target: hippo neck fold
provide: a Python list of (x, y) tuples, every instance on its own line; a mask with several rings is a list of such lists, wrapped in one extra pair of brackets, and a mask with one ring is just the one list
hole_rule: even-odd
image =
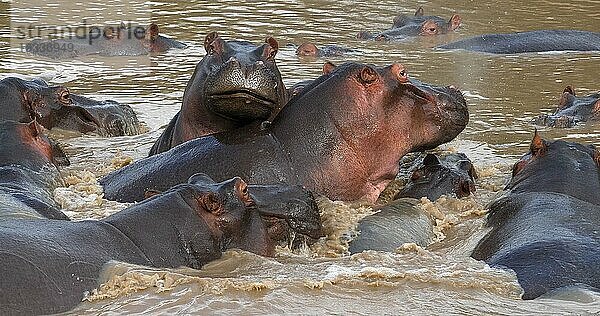
[(153, 267), (173, 268), (184, 266), (199, 269), (207, 262), (219, 258), (221, 254), (221, 246), (215, 241), (221, 238), (215, 237), (208, 224), (199, 217), (179, 192), (170, 192), (151, 199), (108, 217), (105, 221), (115, 227), (137, 246), (144, 254)]

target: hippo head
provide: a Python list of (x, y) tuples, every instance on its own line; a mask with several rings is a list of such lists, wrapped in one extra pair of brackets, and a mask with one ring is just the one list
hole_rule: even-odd
[[(400, 64), (381, 67), (350, 62), (344, 64), (321, 76), (308, 85), (286, 105), (282, 114), (273, 122), (272, 132), (280, 141), (292, 143), (283, 146), (299, 146), (311, 153), (297, 159), (301, 161), (307, 178), (302, 180), (305, 186), (333, 199), (354, 200), (361, 198), (375, 201), (382, 190), (397, 174), (401, 157), (410, 152), (431, 149), (456, 137), (467, 125), (469, 118), (466, 102), (460, 91), (452, 87), (436, 87), (409, 79), (404, 66)], [(290, 135), (300, 135), (290, 140)], [(347, 181), (340, 179), (348, 176)]]
[(296, 53), (299, 56), (308, 56), (317, 57), (319, 54), (319, 50), (315, 44), (308, 42), (302, 44), (297, 48)]
[(55, 127), (62, 117), (66, 116), (70, 117), (72, 129), (84, 133), (96, 130), (99, 124), (97, 120), (84, 108), (73, 104), (70, 92), (66, 87), (60, 86), (49, 87), (43, 80), (36, 79), (31, 81), (24, 80), (13, 77), (9, 77), (0, 81), (0, 93), (4, 98), (2, 108), (5, 119), (17, 121), (26, 123), (36, 119), (43, 126), (48, 129)]
[(419, 7), (413, 16), (405, 15), (400, 15), (394, 18), (393, 23), (393, 28), (402, 28), (407, 27), (407, 33), (412, 33), (408, 35), (419, 35), (426, 36), (444, 34), (455, 30), (460, 27), (462, 21), (459, 15), (455, 14), (447, 21), (438, 16), (424, 16), (424, 11), (422, 7)]
[(280, 73), (275, 62), (275, 57), (278, 51), (278, 43), (273, 37), (268, 37), (263, 45), (257, 47), (251, 43), (240, 41), (224, 41), (215, 31), (206, 36), (204, 46), (207, 53), (197, 68), (194, 76), (198, 76), (198, 72), (204, 72), (206, 78), (201, 91), (192, 92), (203, 95), (205, 106), (214, 114), (235, 122), (246, 123), (258, 120), (272, 120), (286, 102), (286, 89), (282, 81)]
[(534, 120), (535, 124), (547, 126), (551, 127), (564, 128), (572, 127), (578, 123), (584, 121), (600, 119), (600, 93), (593, 94), (583, 97), (577, 97), (572, 86), (567, 86), (563, 91), (556, 110), (552, 115), (541, 115)]
[(424, 12), (422, 6), (415, 12), (414, 16), (402, 14), (394, 18), (392, 28), (379, 33), (374, 34), (364, 31), (358, 33), (357, 38), (378, 41), (386, 41), (405, 38), (411, 36), (431, 36), (445, 34), (454, 31), (461, 25), (461, 19), (459, 15), (455, 14), (448, 21), (438, 16), (424, 16)]
[(432, 154), (428, 154), (424, 159), (422, 165), (413, 172), (410, 180), (403, 190), (396, 195), (395, 199), (409, 197), (419, 199), (426, 196), (431, 202), (437, 200), (440, 196), (445, 195), (453, 194), (460, 198), (468, 196), (475, 191), (475, 181), (477, 175), (471, 161), (462, 153), (447, 155), (442, 161), (436, 156)]
[(598, 196), (600, 189), (599, 169), (600, 165), (600, 151), (592, 145), (588, 146), (582, 144), (560, 140), (549, 141), (542, 139), (536, 130), (528, 152), (513, 166), (512, 179), (505, 188), (515, 192), (555, 192), (570, 195), (596, 204), (600, 203)]
[(0, 152), (0, 163), (5, 166), (14, 164), (23, 165), (30, 167), (39, 166), (51, 163), (58, 165), (68, 165), (68, 160), (65, 154), (57, 143), (51, 142), (43, 133), (43, 127), (35, 121), (28, 123), (22, 123), (11, 121), (5, 121), (0, 124), (0, 145), (3, 149)]
[(203, 211), (198, 213), (212, 227), (216, 227), (222, 236), (222, 248), (237, 248), (267, 256), (272, 256), (277, 245), (297, 247), (305, 242), (313, 241), (321, 237), (321, 227), (319, 211), (313, 196), (310, 192), (298, 186), (278, 185), (248, 185), (241, 179), (237, 177), (217, 184), (209, 176), (202, 174), (198, 174), (191, 177), (188, 183), (194, 187), (195, 200), (200, 201)]

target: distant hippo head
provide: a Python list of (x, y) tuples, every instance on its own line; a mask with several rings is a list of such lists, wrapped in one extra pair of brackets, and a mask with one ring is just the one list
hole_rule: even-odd
[(102, 42), (103, 51), (102, 52), (103, 55), (143, 55), (149, 53), (157, 53), (164, 52), (172, 48), (186, 48), (187, 45), (172, 39), (163, 36), (159, 34), (159, 28), (157, 24), (152, 23), (146, 28), (139, 26), (126, 25), (122, 22), (121, 25), (116, 27), (108, 26), (102, 30), (102, 37), (105, 41)]
[(11, 121), (5, 121), (0, 123), (0, 142), (2, 149), (0, 152), (0, 164), (4, 166), (14, 164), (28, 166), (38, 166), (51, 163), (58, 165), (68, 165), (68, 160), (59, 145), (50, 141), (43, 133), (43, 127), (35, 121), (28, 123), (22, 123)]
[(102, 136), (112, 136), (135, 135), (140, 133), (140, 125), (136, 115), (130, 107), (113, 101), (97, 101), (73, 94), (64, 86), (49, 87), (43, 80), (37, 79), (30, 81), (10, 77), (0, 81), (0, 95), (5, 97), (4, 102), (0, 103), (0, 108), (4, 111), (3, 120), (13, 120), (21, 122), (29, 122), (35, 119), (47, 129), (57, 128), (84, 133), (96, 133)]
[(302, 44), (297, 48), (296, 53), (299, 56), (310, 56), (317, 57), (319, 54), (319, 50), (315, 44), (308, 42)]
[(550, 115), (541, 115), (534, 120), (534, 124), (562, 128), (572, 127), (578, 123), (590, 120), (596, 120), (600, 119), (600, 92), (581, 97), (577, 97), (572, 86), (567, 86), (564, 90), (558, 104), (556, 111)]
[(280, 73), (275, 62), (275, 57), (279, 48), (278, 43), (273, 37), (268, 37), (263, 45), (257, 47), (249, 42), (239, 41), (226, 41), (220, 38), (217, 33), (213, 32), (206, 36), (204, 46), (207, 53), (196, 69), (194, 76), (202, 77), (201, 73), (206, 74), (206, 80), (201, 87), (202, 91), (186, 91), (186, 94), (199, 94), (203, 96), (207, 108), (212, 112), (229, 120), (244, 123), (260, 120), (271, 120), (279, 111), (286, 102), (286, 89), (282, 81)]
[(194, 189), (189, 192), (191, 200), (197, 202), (202, 209), (199, 213), (201, 217), (222, 235), (223, 248), (237, 248), (253, 252), (261, 255), (270, 256), (274, 254), (275, 246), (280, 245), (297, 247), (304, 242), (313, 241), (321, 237), (321, 229), (320, 216), (316, 203), (312, 194), (299, 186), (277, 185), (248, 185), (238, 177), (217, 184), (210, 178), (203, 174), (198, 174), (191, 177), (188, 183)]
[(582, 144), (560, 140), (550, 141), (542, 139), (536, 130), (528, 152), (513, 166), (512, 178), (506, 188), (514, 192), (553, 192), (566, 194), (596, 204), (600, 204), (600, 180), (599, 176), (600, 168), (600, 151), (592, 145), (588, 146)]
[(477, 175), (471, 162), (464, 153), (446, 155), (441, 161), (436, 155), (428, 154), (424, 159), (421, 166), (416, 169), (412, 174), (410, 180), (406, 185), (403, 190), (396, 195), (395, 199), (409, 197), (419, 199), (426, 196), (430, 201), (434, 201), (443, 195), (454, 195), (459, 198), (468, 196), (475, 191), (475, 181)]
[(379, 33), (373, 34), (364, 31), (358, 33), (357, 38), (362, 39), (367, 39), (379, 41), (385, 41), (405, 38), (411, 36), (430, 36), (444, 34), (456, 30), (461, 24), (461, 19), (459, 15), (455, 14), (448, 21), (438, 16), (424, 16), (424, 12), (422, 7), (419, 7), (413, 16), (402, 14), (394, 18), (392, 28)]

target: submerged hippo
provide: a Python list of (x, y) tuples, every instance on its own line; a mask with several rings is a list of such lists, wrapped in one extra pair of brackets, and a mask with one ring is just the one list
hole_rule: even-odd
[(35, 218), (68, 219), (59, 209), (52, 197), (52, 193), (55, 188), (63, 184), (57, 167), (60, 163), (55, 157), (63, 157), (64, 153), (56, 151), (58, 147), (53, 147), (46, 136), (42, 135), (42, 127), (34, 121), (30, 123), (21, 123), (10, 121), (0, 122), (0, 217), (1, 221), (11, 218)]
[(419, 199), (426, 196), (431, 202), (437, 200), (440, 196), (450, 194), (460, 198), (465, 197), (476, 191), (475, 186), (476, 172), (472, 163), (464, 153), (457, 153), (455, 154), (448, 154), (440, 159), (436, 155), (432, 154), (426, 155), (422, 163), (413, 173), (409, 181), (405, 186), (395, 197), (395, 199), (403, 198), (407, 197)]
[(532, 31), (502, 34), (487, 34), (473, 37), (461, 40), (437, 47), (443, 49), (459, 49), (497, 54), (511, 54), (541, 52), (578, 51), (600, 51), (600, 33), (594, 32), (571, 30), (540, 30), (536, 31)]
[(306, 42), (297, 47), (296, 53), (298, 56), (307, 57), (339, 57), (343, 56), (347, 54), (356, 52), (355, 50), (335, 45), (325, 45), (319, 48), (314, 44), (310, 42)]
[(409, 152), (430, 149), (453, 139), (467, 126), (469, 114), (461, 92), (452, 87), (437, 87), (409, 79), (402, 64), (379, 67), (357, 63), (346, 63), (317, 79), (291, 100), (268, 128), (255, 125), (194, 140), (180, 145), (165, 153), (144, 159), (112, 173), (101, 179), (106, 198), (121, 201), (140, 201), (146, 189), (164, 189), (182, 182), (194, 172), (203, 172), (219, 180), (238, 174), (252, 183), (284, 182), (303, 185), (312, 191), (336, 200), (350, 200), (365, 199), (374, 202), (385, 187), (398, 174), (400, 158)]
[(490, 266), (515, 270), (520, 285), (524, 288), (523, 299), (534, 299), (549, 291), (565, 287), (582, 285), (600, 289), (600, 195), (600, 182), (599, 178), (600, 152), (592, 146), (558, 140), (550, 142), (543, 140), (536, 134), (530, 146), (530, 152), (514, 165), (512, 179), (508, 185), (506, 194), (491, 204), (486, 225), (492, 229), (480, 242), (472, 254), (473, 258), (486, 261)]
[(460, 27), (461, 19), (459, 15), (455, 14), (448, 20), (446, 20), (438, 16), (424, 16), (424, 12), (422, 7), (419, 7), (413, 16), (403, 14), (398, 16), (394, 19), (392, 28), (379, 33), (373, 34), (365, 31), (358, 33), (357, 38), (361, 39), (382, 41), (397, 40), (405, 39), (412, 36), (430, 36), (444, 34), (454, 31)]
[(29, 122), (35, 119), (47, 129), (57, 128), (84, 133), (94, 133), (104, 136), (136, 135), (140, 133), (140, 124), (135, 113), (129, 106), (112, 101), (97, 101), (82, 96), (74, 95), (64, 86), (49, 86), (44, 80), (36, 79), (30, 81), (12, 77), (8, 77), (0, 81), (0, 95), (2, 99), (0, 103), (0, 121), (9, 120), (24, 122)]
[(287, 102), (287, 93), (275, 61), (275, 57), (278, 51), (278, 42), (272, 37), (267, 38), (265, 44), (259, 46), (243, 41), (224, 41), (213, 31), (206, 36), (204, 46), (207, 54), (197, 65), (184, 93), (182, 108), (171, 121), (150, 151), (150, 155), (158, 154), (187, 141), (196, 138), (236, 128), (257, 121), (271, 121)]
[(534, 124), (555, 127), (559, 127), (563, 128), (572, 127), (580, 122), (592, 121), (600, 119), (600, 92), (595, 93), (582, 97), (577, 97), (572, 86), (567, 86), (564, 90), (555, 113), (550, 115), (541, 115), (533, 120)]
[(304, 240), (312, 240), (321, 236), (320, 220), (317, 206), (312, 194), (301, 188), (278, 185), (270, 186), (249, 187), (239, 177), (218, 183), (203, 175), (196, 175), (186, 184), (180, 185), (102, 220), (69, 221), (39, 220), (4, 220), (0, 222), (0, 272), (3, 276), (0, 280), (0, 315), (49, 314), (67, 311), (81, 302), (85, 292), (98, 287), (98, 279), (104, 264), (112, 260), (160, 268), (173, 268), (185, 266), (198, 269), (208, 262), (219, 258), (225, 249), (237, 248), (266, 256), (272, 256), (276, 245), (292, 243), (296, 247)]
[(375, 208), (376, 213), (360, 220), (357, 230), (358, 236), (351, 241), (349, 249), (351, 253), (361, 252), (366, 250), (393, 251), (405, 243), (414, 243), (422, 247), (429, 245), (434, 237), (433, 227), (435, 223), (432, 217), (417, 206), (419, 199), (425, 197), (433, 202), (443, 195), (453, 195), (459, 198), (467, 196), (476, 191), (474, 182), (477, 177), (474, 167), (465, 154), (459, 153), (455, 154), (448, 154), (441, 159), (432, 154), (426, 155), (422, 163), (413, 173), (409, 182), (405, 185), (404, 189), (397, 194), (394, 202)]
[(103, 29), (96, 27), (91, 27), (89, 33), (81, 37), (79, 35), (74, 38), (64, 39), (48, 40), (36, 39), (25, 45), (25, 50), (30, 53), (56, 59), (74, 58), (79, 56), (92, 55), (96, 54), (104, 56), (136, 56), (164, 52), (172, 48), (182, 49), (187, 47), (187, 45), (159, 34), (159, 26), (153, 23), (146, 28), (139, 26), (126, 25), (122, 23), (121, 25), (116, 27), (108, 26)]

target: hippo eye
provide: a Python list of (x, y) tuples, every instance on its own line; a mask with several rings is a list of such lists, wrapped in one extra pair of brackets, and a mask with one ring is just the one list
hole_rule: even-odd
[(273, 49), (273, 50), (270, 51), (268, 57), (268, 58), (273, 60), (274, 58), (275, 60), (275, 57), (278, 51)]
[(255, 205), (255, 203), (253, 199), (250, 195), (249, 193), (248, 186), (243, 180), (239, 179), (236, 183), (236, 190), (238, 193), (240, 199), (244, 204), (246, 207), (250, 207)]

